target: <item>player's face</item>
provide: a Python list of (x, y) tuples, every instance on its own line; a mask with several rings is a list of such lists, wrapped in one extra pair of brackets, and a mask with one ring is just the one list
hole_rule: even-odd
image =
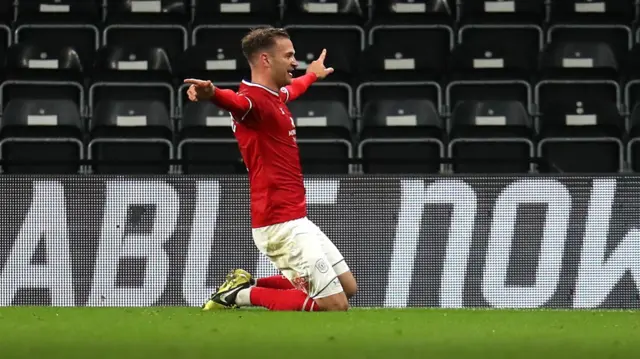
[(272, 59), (271, 74), (274, 81), (280, 88), (290, 84), (293, 78), (293, 71), (298, 67), (298, 63), (295, 58), (295, 52), (291, 39), (281, 38), (277, 40), (272, 53)]

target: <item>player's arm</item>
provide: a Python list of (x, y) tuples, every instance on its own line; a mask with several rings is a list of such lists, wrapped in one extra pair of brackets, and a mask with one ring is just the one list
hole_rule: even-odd
[(324, 48), (318, 59), (312, 62), (308, 67), (305, 75), (294, 79), (291, 84), (285, 87), (285, 90), (287, 97), (285, 102), (291, 101), (297, 98), (306, 92), (311, 85), (318, 80), (321, 80), (325, 78), (330, 74), (334, 72), (334, 68), (326, 68), (324, 64), (327, 52)]
[(242, 120), (250, 112), (253, 107), (253, 104), (249, 98), (245, 96), (228, 89), (222, 89), (214, 87), (213, 93), (211, 99), (211, 101), (219, 107), (239, 116), (241, 116), (236, 120)]
[(294, 100), (306, 92), (311, 85), (318, 80), (318, 76), (312, 72), (308, 72), (304, 75), (293, 79), (291, 84), (285, 87), (286, 98), (285, 102)]
[(230, 112), (235, 115), (237, 115), (239, 120), (243, 119), (251, 110), (253, 106), (253, 104), (249, 98), (245, 96), (228, 89), (223, 89), (215, 87), (211, 81), (207, 81), (194, 79), (187, 79), (183, 82), (190, 84), (187, 94), (191, 101), (211, 101), (219, 107)]

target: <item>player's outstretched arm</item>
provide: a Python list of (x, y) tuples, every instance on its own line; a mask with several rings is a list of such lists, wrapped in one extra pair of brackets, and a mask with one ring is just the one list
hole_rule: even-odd
[(246, 97), (238, 94), (232, 90), (216, 88), (210, 80), (186, 79), (185, 78), (184, 83), (190, 84), (187, 94), (190, 101), (211, 101), (221, 108), (225, 109), (233, 114), (245, 115), (252, 107), (251, 101)]
[(330, 74), (334, 72), (334, 68), (326, 68), (324, 64), (327, 52), (324, 48), (318, 59), (312, 62), (307, 68), (306, 75), (293, 79), (292, 83), (286, 87), (288, 94), (288, 101), (292, 101), (306, 92), (307, 90), (315, 81), (324, 79)]

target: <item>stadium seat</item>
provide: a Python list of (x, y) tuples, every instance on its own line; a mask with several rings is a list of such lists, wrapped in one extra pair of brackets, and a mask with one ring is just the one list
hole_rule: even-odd
[(88, 147), (87, 158), (96, 161), (92, 166), (94, 173), (143, 174), (166, 174), (169, 170), (168, 160), (173, 159), (173, 125), (171, 121), (174, 105), (174, 91), (170, 85), (136, 83), (95, 83), (90, 87), (89, 96), (91, 118), (90, 122), (91, 140)]
[(518, 101), (488, 101), (464, 100), (456, 103), (449, 124), (449, 138), (448, 155), (453, 161), (453, 172), (458, 173), (524, 173), (532, 171), (534, 166), (531, 160), (535, 155), (534, 145), (531, 140), (533, 133), (533, 123), (524, 104)]
[(95, 53), (99, 46), (100, 39), (98, 28), (92, 25), (82, 24), (75, 25), (71, 24), (60, 25), (54, 24), (27, 24), (17, 27), (15, 36), (16, 44), (12, 49), (11, 54), (8, 59), (8, 66), (12, 69), (11, 78), (40, 80), (41, 79), (82, 81), (84, 76), (88, 76), (92, 74)]
[(122, 23), (153, 23), (157, 24), (159, 22), (181, 24), (191, 19), (190, 4), (189, 0), (106, 0), (106, 19), (109, 24)]
[[(530, 80), (535, 76), (537, 71), (537, 60), (539, 52), (543, 47), (543, 33), (541, 28), (535, 25), (474, 25), (463, 26), (458, 33), (458, 44), (454, 52), (452, 64), (454, 74), (452, 78), (460, 80), (465, 79), (504, 79), (513, 78)], [(510, 46), (503, 46), (506, 42)]]
[(619, 65), (627, 56), (632, 46), (632, 36), (631, 31), (628, 27), (616, 25), (554, 25), (547, 31), (547, 43), (541, 65), (546, 79), (568, 77), (579, 79), (596, 78), (617, 78)]
[(397, 25), (401, 24), (408, 25), (447, 24), (453, 24), (456, 18), (456, 0), (376, 0), (371, 2), (372, 8), (372, 23), (375, 25), (392, 24)]
[(195, 0), (194, 7), (194, 19), (196, 23), (200, 25), (205, 24), (265, 24), (276, 24), (280, 21), (281, 0)]
[(182, 172), (186, 174), (246, 174), (246, 168), (242, 161), (237, 142), (233, 136), (231, 116), (228, 112), (217, 107), (209, 102), (186, 103), (179, 124), (179, 140), (177, 154), (181, 164)]
[(173, 67), (179, 57), (187, 49), (188, 37), (186, 29), (180, 26), (170, 25), (125, 25), (121, 24), (106, 27), (103, 33), (104, 43), (99, 55), (98, 68), (101, 72), (97, 78), (101, 81), (133, 81), (137, 80), (154, 81), (168, 81), (169, 74), (173, 72)]
[(435, 104), (425, 99), (405, 99), (403, 100), (385, 100), (368, 102), (364, 107), (359, 137), (358, 156), (362, 161), (362, 172), (367, 173), (399, 173), (412, 174), (439, 173), (445, 168), (441, 162), (445, 155), (443, 139), (445, 129)]
[(327, 173), (348, 173), (350, 169), (349, 159), (353, 156), (351, 132), (353, 127), (350, 115), (350, 111), (342, 102), (334, 101), (297, 100), (288, 104), (296, 126), (296, 133), (300, 154), (303, 172), (316, 174)]
[(214, 79), (218, 81), (235, 81), (239, 83), (242, 78), (249, 78), (250, 72), (249, 66), (242, 52), (241, 45), (241, 39), (249, 32), (252, 27), (241, 25), (200, 25), (193, 30), (192, 39), (193, 46), (186, 51), (181, 61), (181, 68), (182, 78), (201, 78)]
[[(0, 102), (2, 106), (2, 123), (7, 125), (6, 131), (1, 134), (5, 138), (14, 137), (3, 149), (8, 160), (57, 160), (79, 159), (82, 154), (81, 147), (80, 152), (76, 151), (76, 145), (72, 139), (80, 139), (76, 132), (84, 127), (76, 125), (75, 116), (82, 116), (85, 112), (85, 93), (81, 84), (70, 82), (38, 81), (26, 81), (8, 80), (0, 85)], [(77, 172), (78, 164), (71, 163), (63, 164), (59, 163), (41, 164), (31, 166), (17, 164), (5, 168), (10, 172), (25, 172), (36, 173), (41, 170), (51, 173), (66, 173)], [(29, 138), (58, 137), (62, 138), (58, 141), (48, 141), (44, 143), (38, 140), (24, 139)], [(43, 148), (47, 148), (46, 153), (41, 153)], [(24, 151), (33, 149), (37, 152)], [(22, 142), (15, 139), (22, 138)]]
[(284, 0), (284, 15), (283, 20), (285, 25), (317, 25), (321, 24), (328, 25), (363, 25), (366, 21), (368, 17), (366, 0)]
[(333, 82), (328, 79), (314, 83), (305, 93), (294, 101), (310, 100), (323, 101), (340, 102), (348, 109), (350, 114), (353, 112), (354, 106), (354, 96), (352, 87), (345, 83), (337, 82)]
[(442, 105), (442, 91), (440, 85), (435, 82), (365, 82), (358, 87), (356, 91), (356, 114), (361, 117), (367, 104), (388, 100), (427, 100), (436, 106), (438, 114)]
[(553, 23), (593, 23), (602, 24), (606, 23), (613, 24), (629, 24), (633, 22), (636, 15), (636, 8), (637, 4), (633, 1), (607, 0), (590, 1), (584, 0), (564, 0), (560, 1), (550, 1), (549, 21)]
[(513, 24), (517, 23), (524, 24), (541, 24), (545, 19), (547, 14), (545, 0), (518, 0), (504, 1), (490, 0), (488, 1), (459, 1), (457, 11), (459, 15), (459, 21), (464, 24), (475, 23), (490, 23)]
[(365, 48), (365, 34), (361, 27), (348, 25), (344, 26), (297, 26), (293, 25), (286, 27), (294, 44), (296, 52), (296, 59), (299, 61), (299, 70), (305, 70), (310, 63), (318, 58), (323, 48), (327, 49), (326, 65), (334, 68), (335, 72), (331, 76), (330, 81), (351, 82), (352, 78), (357, 74), (357, 67), (360, 54)]
[(625, 131), (624, 119), (619, 113), (621, 97), (617, 83), (612, 81), (584, 81), (543, 81), (536, 85), (535, 96), (537, 122), (540, 138), (538, 145), (538, 156), (542, 158), (540, 172), (589, 173), (606, 173), (616, 172), (622, 169), (624, 151), (621, 139)]
[(86, 114), (86, 98), (84, 88), (80, 83), (65, 81), (40, 81), (18, 80), (7, 80), (0, 85), (0, 104), (4, 110), (10, 101), (19, 99), (22, 100), (64, 100), (74, 103), (79, 110), (81, 115)]
[(8, 102), (3, 113), (0, 129), (0, 157), (4, 162), (2, 168), (4, 173), (17, 174), (69, 174), (78, 173), (80, 169), (80, 160), (84, 159), (83, 132), (83, 126), (80, 109), (73, 101), (62, 99), (32, 99), (16, 98)]
[[(369, 45), (362, 57), (361, 65), (362, 73), (360, 77), (365, 81), (418, 81), (439, 80), (446, 72), (448, 59), (453, 45), (453, 30), (447, 26), (441, 25), (382, 25), (374, 27), (369, 31), (368, 38)], [(416, 39), (420, 40), (426, 47), (416, 46)]]
[(447, 85), (445, 96), (445, 112), (450, 114), (458, 103), (464, 101), (515, 101), (521, 103), (526, 109), (532, 102), (532, 89), (528, 82), (520, 80), (488, 80), (478, 81), (470, 80), (468, 81), (454, 81)]
[(22, 24), (31, 22), (64, 24), (75, 23), (85, 23), (94, 24), (102, 21), (102, 13), (101, 8), (102, 4), (102, 0), (18, 0), (16, 5), (17, 13), (17, 21)]

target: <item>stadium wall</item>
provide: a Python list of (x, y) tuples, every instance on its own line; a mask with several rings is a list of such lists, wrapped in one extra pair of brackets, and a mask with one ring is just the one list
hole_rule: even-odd
[[(325, 176), (306, 179), (309, 215), (341, 249), (359, 281), (361, 290), (352, 303), (359, 307), (394, 307), (625, 308), (640, 308), (640, 176), (589, 177), (498, 176), (486, 177), (333, 177)], [(199, 306), (230, 268), (243, 267), (260, 276), (276, 273), (267, 261), (259, 255), (251, 240), (247, 176), (196, 177), (192, 176), (136, 177), (75, 176), (50, 177), (2, 176), (0, 184), (0, 305), (111, 306)]]

